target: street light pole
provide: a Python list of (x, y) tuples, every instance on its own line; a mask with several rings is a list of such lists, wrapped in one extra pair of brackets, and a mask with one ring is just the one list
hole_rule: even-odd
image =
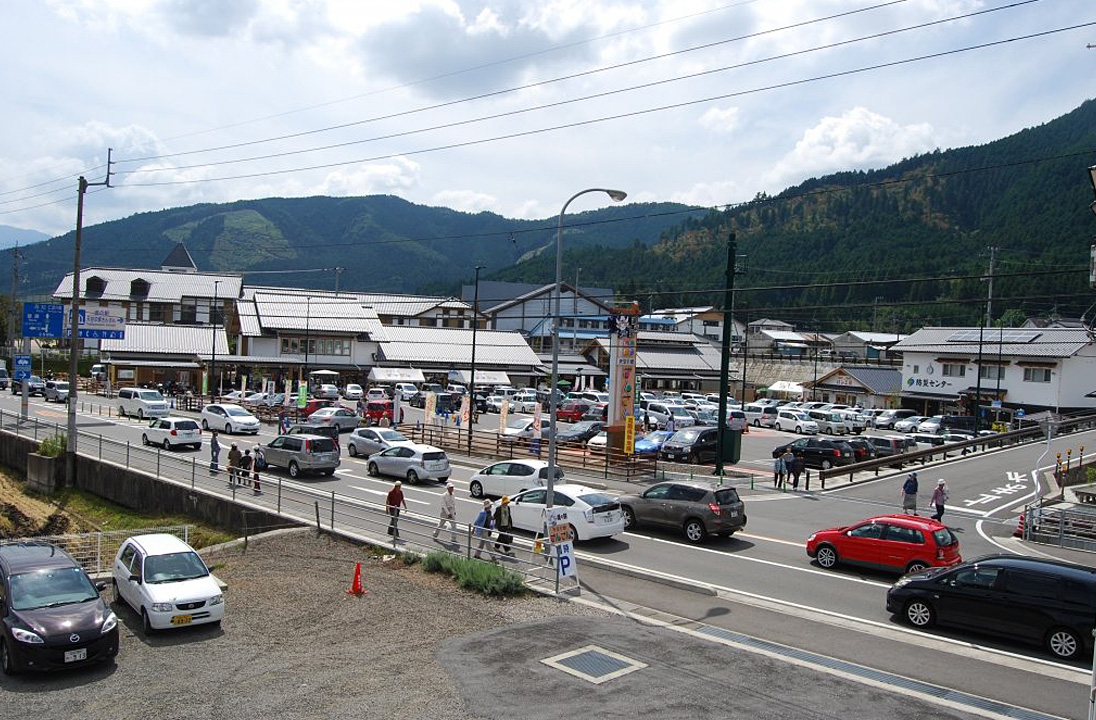
[(552, 364), (551, 381), (549, 389), (549, 416), (553, 429), (549, 434), (546, 507), (550, 509), (553, 505), (556, 468), (556, 441), (554, 429), (557, 402), (556, 393), (558, 385), (559, 357), (559, 334), (562, 274), (562, 235), (564, 214), (571, 202), (582, 195), (589, 193), (606, 193), (615, 202), (622, 202), (628, 195), (623, 191), (599, 188), (589, 188), (574, 194), (564, 204), (559, 215), (557, 229), (555, 278), (552, 335)]
[(473, 419), (476, 409), (475, 383), (476, 361), (476, 345), (478, 321), (478, 305), (479, 275), (484, 266), (475, 266), (475, 283), (472, 325), (471, 366), (469, 384), (469, 399), (470, 407), (467, 428), (468, 432), (467, 445), (467, 453), (471, 456), (472, 446)]
[(214, 396), (216, 360), (216, 312), (218, 301), (218, 291), (221, 280), (214, 280), (214, 291), (213, 304), (211, 308), (210, 319), (212, 330), (212, 339), (211, 364), (209, 382), (209, 390), (211, 398)]

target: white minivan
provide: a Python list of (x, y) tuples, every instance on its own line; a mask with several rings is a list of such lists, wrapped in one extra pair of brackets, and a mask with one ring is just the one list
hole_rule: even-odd
[(746, 405), (743, 409), (748, 423), (756, 427), (775, 427), (778, 413), (776, 406), (751, 403)]
[(118, 412), (121, 417), (134, 416), (142, 420), (146, 418), (165, 417), (169, 414), (169, 407), (168, 403), (158, 390), (128, 387), (118, 390)]
[(399, 396), (400, 400), (404, 402), (408, 401), (418, 392), (418, 388), (413, 383), (405, 382), (401, 382), (394, 385), (394, 393)]

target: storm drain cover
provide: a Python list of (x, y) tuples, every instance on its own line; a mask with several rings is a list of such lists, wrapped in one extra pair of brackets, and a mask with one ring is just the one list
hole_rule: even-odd
[(545, 664), (592, 683), (599, 684), (622, 676), (648, 666), (643, 663), (594, 645), (590, 645), (579, 649), (541, 660)]

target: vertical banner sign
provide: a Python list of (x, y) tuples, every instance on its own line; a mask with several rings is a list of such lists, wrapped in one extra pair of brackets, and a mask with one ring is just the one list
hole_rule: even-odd
[(203, 370), (202, 375), (201, 393), (203, 396), (208, 394), (208, 380), (209, 382), (208, 371)]
[(471, 400), (470, 396), (466, 395), (462, 399), (460, 410), (460, 422), (463, 427), (467, 427), (470, 422), (470, 416)]
[(625, 453), (630, 455), (634, 453), (635, 433), (635, 419), (633, 415), (628, 415), (625, 419), (624, 448), (623, 447)]
[(247, 375), (241, 375), (240, 382), (240, 392), (244, 392), (246, 388), (247, 379)]
[(424, 406), (424, 413), (426, 422), (432, 424), (437, 423), (438, 418), (436, 413), (437, 403), (437, 398), (436, 393), (428, 392), (426, 395)]
[(402, 393), (396, 392), (393, 398), (393, 420), (392, 422), (393, 426), (398, 425), (402, 418), (402, 412), (401, 403)]
[(509, 399), (504, 395), (500, 405), (499, 422), (499, 428), (498, 432), (501, 434), (504, 433), (507, 424), (509, 409)]
[(299, 381), (298, 383), (297, 402), (298, 409), (304, 409), (307, 404), (307, 383), (303, 381)]
[(534, 409), (532, 431), (532, 436), (530, 440), (530, 452), (540, 458), (540, 451), (542, 432), (542, 402), (535, 402)]
[(636, 384), (636, 340), (640, 310), (637, 302), (614, 308), (609, 320), (610, 342), (610, 372), (608, 383), (610, 394), (610, 403), (607, 421), (610, 425), (624, 422), (625, 417), (633, 415), (637, 389)]
[(577, 578), (577, 567), (574, 560), (573, 545), (571, 542), (564, 542), (554, 546), (556, 550), (557, 558), (559, 565), (559, 576), (561, 579), (566, 578)]
[(291, 405), (293, 396), (292, 389), (292, 381), (287, 378), (285, 382), (285, 392), (284, 405), (287, 406)]

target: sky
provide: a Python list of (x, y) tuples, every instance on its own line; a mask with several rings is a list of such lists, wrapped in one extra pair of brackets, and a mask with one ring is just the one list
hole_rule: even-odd
[[(1092, 0), (859, 0), (37, 0), (0, 0), (0, 224), (60, 235), (75, 226), (77, 176), (101, 183), (112, 147), (112, 187), (89, 187), (84, 213), (85, 226), (134, 214), (199, 203), (268, 197), (396, 195), (414, 203), (521, 218), (554, 218), (569, 197), (589, 187), (626, 190), (629, 202), (671, 201), (712, 207), (741, 202), (835, 171), (878, 168), (921, 153), (992, 141), (1067, 113), (1095, 94), (1096, 28), (1096, 13)], [(601, 193), (576, 199), (568, 211), (593, 209), (613, 202)]]

